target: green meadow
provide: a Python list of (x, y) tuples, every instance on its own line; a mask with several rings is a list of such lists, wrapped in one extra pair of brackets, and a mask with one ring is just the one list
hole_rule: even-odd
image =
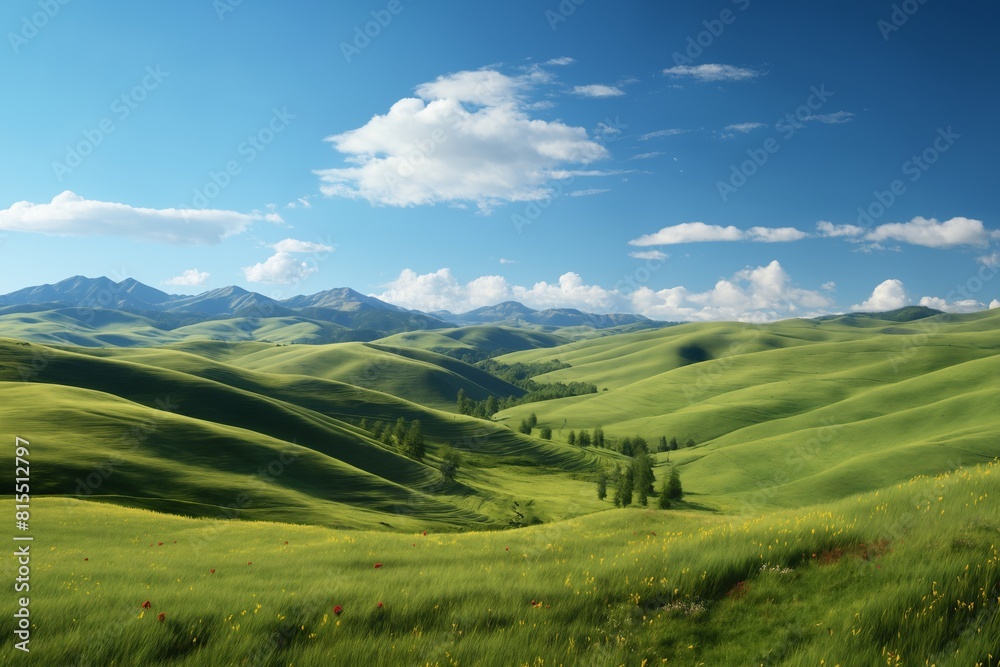
[[(587, 665), (980, 665), (992, 667), (1000, 655), (1000, 516), (996, 459), (1000, 454), (1000, 310), (967, 315), (909, 312), (786, 321), (763, 325), (718, 323), (618, 332), (480, 326), (398, 334), (371, 342), (287, 344), (309, 334), (300, 320), (257, 322), (254, 336), (237, 322), (207, 321), (213, 332), (162, 332), (137, 316), (103, 314), (87, 334), (70, 340), (54, 311), (0, 318), (0, 421), (4, 439), (31, 441), (31, 656), (13, 648), (14, 592), (5, 597), (1, 664), (92, 665)], [(673, 467), (680, 472), (685, 495), (669, 509), (616, 506), (596, 493), (595, 478), (632, 462), (616, 445), (637, 435), (650, 443), (657, 491)], [(516, 405), (485, 419), (458, 414), (456, 398), (522, 397), (526, 390), (469, 362), (498, 354), (505, 364), (559, 361), (563, 368), (531, 378), (538, 383), (593, 382), (597, 393)], [(419, 424), (426, 450), (417, 461), (377, 432), (400, 421)], [(600, 426), (608, 446), (579, 446), (569, 437)], [(448, 445), (462, 457), (456, 474), (442, 475)], [(4, 551), (0, 571), (13, 582), (17, 560)], [(538, 422), (529, 435), (517, 430), (532, 413)], [(657, 452), (660, 438), (679, 441), (678, 448)], [(12, 516), (15, 502), (8, 494), (0, 504)]]

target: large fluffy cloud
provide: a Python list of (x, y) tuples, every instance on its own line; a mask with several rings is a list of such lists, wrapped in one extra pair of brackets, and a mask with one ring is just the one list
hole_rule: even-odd
[(765, 266), (743, 269), (729, 279), (719, 280), (711, 290), (695, 294), (682, 286), (656, 291), (642, 286), (629, 296), (635, 310), (655, 319), (668, 320), (730, 320), (760, 322), (790, 317), (815, 315), (833, 305), (829, 298), (820, 292), (798, 288), (777, 260)]
[(273, 213), (264, 214), (253, 212), (249, 214), (217, 209), (157, 209), (137, 207), (122, 203), (88, 200), (70, 191), (64, 191), (47, 203), (37, 204), (25, 201), (18, 202), (0, 211), (0, 230), (70, 236), (120, 236), (139, 240), (184, 245), (215, 244), (226, 238), (243, 232), (256, 220), (280, 222), (281, 218)]
[(242, 268), (245, 277), (248, 282), (256, 283), (290, 285), (301, 282), (318, 271), (317, 262), (307, 262), (297, 258), (293, 255), (309, 253), (321, 257), (335, 250), (331, 245), (287, 238), (269, 246), (276, 251), (266, 261)]
[(888, 279), (876, 286), (871, 295), (866, 301), (852, 306), (852, 311), (877, 312), (893, 310), (906, 306), (909, 302), (903, 283), (897, 279)]
[(328, 196), (361, 198), (378, 205), (407, 206), (446, 203), (461, 205), (471, 202), (485, 211), (502, 202), (539, 200), (549, 195), (550, 183), (569, 167), (589, 164), (609, 155), (603, 146), (590, 138), (584, 128), (531, 117), (527, 93), (535, 86), (548, 80), (538, 69), (521, 76), (508, 76), (492, 69), (454, 73), (416, 87), (416, 97), (400, 99), (383, 115), (376, 115), (364, 126), (326, 138), (345, 159), (347, 166), (316, 171), (322, 182), (321, 191)]
[(644, 235), (629, 242), (633, 246), (643, 246), (666, 245), (699, 242), (732, 241), (781, 242), (797, 241), (807, 237), (807, 234), (797, 229), (788, 227), (780, 228), (755, 227), (745, 230), (732, 226), (709, 225), (702, 222), (689, 222), (663, 228), (655, 233)]
[(736, 273), (731, 279), (721, 280), (709, 291), (695, 292), (680, 286), (655, 291), (645, 285), (628, 292), (586, 283), (576, 272), (566, 272), (553, 283), (542, 281), (529, 286), (511, 285), (500, 275), (483, 276), (467, 283), (460, 282), (447, 267), (426, 275), (406, 269), (377, 297), (403, 307), (428, 311), (444, 310), (462, 312), (508, 300), (516, 300), (536, 309), (557, 308), (575, 308), (589, 312), (635, 312), (658, 320), (721, 320), (766, 321), (787, 317), (815, 315), (833, 304), (822, 292), (798, 288), (778, 262), (774, 261), (765, 266), (747, 268)]
[(195, 268), (183, 271), (180, 275), (170, 278), (164, 281), (165, 284), (175, 286), (196, 287), (205, 285), (210, 277), (209, 272), (202, 272)]

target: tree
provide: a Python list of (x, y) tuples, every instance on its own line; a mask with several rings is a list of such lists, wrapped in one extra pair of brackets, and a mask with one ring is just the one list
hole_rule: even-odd
[(395, 446), (399, 447), (403, 445), (406, 437), (407, 427), (405, 418), (402, 417), (398, 418), (394, 427), (391, 433), (391, 441)]
[(669, 451), (669, 445), (667, 440), (665, 436), (660, 436), (659, 441), (658, 448), (657, 452), (665, 452)]
[(635, 488), (640, 500), (640, 504), (644, 504), (643, 499), (654, 492), (655, 475), (653, 470), (652, 459), (650, 455), (644, 451), (640, 451), (636, 453), (633, 465), (635, 469)]
[(660, 492), (658, 496), (658, 505), (660, 509), (669, 509), (672, 504), (669, 495), (669, 482), (666, 478), (662, 484)]
[(492, 418), (499, 410), (498, 402), (496, 396), (490, 395), (486, 402), (486, 413), (488, 418)]
[(590, 433), (584, 430), (581, 430), (578, 435), (577, 440), (577, 444), (582, 447), (591, 445), (590, 438)]
[(593, 438), (592, 440), (595, 447), (603, 448), (605, 445), (605, 438), (602, 426), (599, 425), (594, 428), (593, 433)]
[(603, 469), (598, 473), (597, 484), (597, 497), (603, 501), (607, 496), (607, 476)]
[(366, 431), (371, 431), (371, 427), (367, 418), (362, 418), (359, 423), (359, 429)]
[(457, 409), (460, 414), (468, 415), (472, 415), (475, 408), (475, 402), (468, 397), (464, 389), (460, 388), (457, 397)]
[(421, 425), (419, 420), (414, 420), (411, 424), (404, 437), (402, 451), (405, 455), (418, 461), (422, 461), (425, 454), (425, 445)]
[(695, 441), (692, 439), (688, 439), (686, 443), (686, 447), (691, 448), (691, 447), (695, 447), (696, 445)]
[(567, 440), (568, 444), (573, 445), (577, 444), (576, 443), (576, 435), (575, 433), (572, 429), (567, 436)]
[(635, 481), (635, 472), (634, 467), (631, 463), (625, 470), (625, 472), (621, 479), (620, 486), (622, 497), (622, 506), (628, 506), (632, 504), (633, 498), (633, 493)]
[(532, 427), (527, 420), (523, 419), (522, 420), (519, 427), (519, 432), (526, 435), (530, 435), (532, 431)]
[(679, 446), (676, 437), (672, 437), (669, 444), (671, 450), (673, 451), (677, 450)]
[(551, 428), (546, 426), (541, 429), (540, 435), (541, 439), (547, 440), (551, 440), (552, 436), (552, 432)]
[(531, 413), (528, 418), (527, 422), (530, 426), (532, 429), (536, 427), (538, 421), (536, 416), (535, 413)]
[(461, 454), (450, 445), (444, 445), (441, 449), (439, 453), (441, 461), (439, 465), (439, 470), (446, 479), (454, 480), (457, 472), (462, 463), (462, 459)]
[(632, 448), (633, 452), (632, 456), (634, 456), (641, 452), (644, 453), (649, 453), (648, 444), (643, 437), (637, 435), (633, 437), (632, 444)]
[(382, 421), (376, 421), (372, 426), (370, 431), (374, 439), (379, 439), (381, 438), (386, 426)]
[(681, 500), (683, 496), (683, 490), (679, 472), (675, 466), (672, 466), (670, 474), (667, 483), (668, 498), (672, 501)]
[(618, 450), (619, 452), (627, 456), (633, 456), (633, 446), (631, 437), (626, 437), (619, 443)]

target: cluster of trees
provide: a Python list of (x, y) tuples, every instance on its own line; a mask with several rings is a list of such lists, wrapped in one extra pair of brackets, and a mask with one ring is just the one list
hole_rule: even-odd
[(511, 396), (500, 398), (491, 396), (484, 400), (478, 401), (469, 397), (463, 389), (459, 390), (457, 400), (457, 411), (462, 414), (488, 419), (501, 410), (528, 403), (598, 392), (596, 386), (591, 383), (578, 382), (562, 383), (538, 383), (531, 379), (534, 376), (568, 367), (557, 360), (549, 362), (528, 364), (520, 363), (509, 365), (503, 364), (492, 359), (488, 359), (476, 365), (483, 370), (524, 390), (525, 394), (519, 397)]
[(363, 418), (359, 424), (360, 428), (371, 433), (373, 438), (409, 457), (422, 462), (426, 453), (426, 448), (420, 420), (414, 420), (407, 425), (405, 418), (399, 417), (393, 425), (382, 421), (369, 422), (368, 418)]
[[(592, 431), (582, 430), (578, 432), (571, 430), (566, 438), (569, 445), (590, 446), (613, 449), (628, 456), (633, 456), (634, 452), (642, 451), (649, 452), (650, 448), (646, 440), (641, 436), (626, 437), (621, 439), (606, 438), (602, 426), (596, 426)], [(672, 438), (668, 441), (665, 436), (660, 436), (656, 452), (665, 452), (677, 450), (680, 446), (676, 438)], [(694, 447), (696, 443), (688, 438), (685, 447)]]
[[(660, 436), (657, 452), (665, 452), (678, 450), (680, 446), (678, 440), (674, 437), (670, 438), (669, 443), (665, 436)], [(697, 444), (690, 438), (685, 442), (685, 447), (693, 447)]]
[(648, 505), (650, 496), (656, 496), (659, 509), (669, 509), (673, 502), (681, 500), (683, 496), (683, 491), (679, 473), (676, 467), (671, 466), (670, 473), (662, 483), (658, 492), (654, 489), (655, 480), (650, 457), (647, 452), (640, 452), (629, 465), (623, 469), (615, 467), (610, 474), (603, 470), (597, 475), (597, 496), (601, 501), (607, 498), (609, 485), (614, 487), (613, 501), (616, 507), (627, 507), (633, 504), (644, 507)]

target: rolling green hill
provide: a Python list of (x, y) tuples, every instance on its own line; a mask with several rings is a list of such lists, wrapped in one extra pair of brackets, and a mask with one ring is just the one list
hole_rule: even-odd
[(510, 352), (553, 347), (570, 342), (571, 338), (555, 334), (533, 331), (528, 329), (482, 325), (432, 331), (408, 332), (401, 333), (376, 341), (381, 344), (391, 346), (422, 349), (458, 357), (465, 355), (472, 357), (493, 356), (502, 352)]
[[(509, 501), (528, 500), (526, 478), (560, 487), (539, 515), (546, 519), (576, 514), (587, 506), (574, 496), (590, 496), (588, 483), (573, 478), (592, 469), (594, 456), (566, 446), (527, 438), (488, 422), (442, 412), (388, 394), (318, 377), (270, 374), (240, 368), (178, 350), (62, 350), (14, 341), (0, 341), (0, 418), (48, 445), (37, 455), (38, 493), (95, 496), (131, 505), (200, 516), (216, 516), (249, 488), (262, 487), (245, 510), (247, 517), (331, 525), (384, 525), (401, 529), (415, 518), (454, 528), (475, 525), (501, 525), (510, 517)], [(363, 418), (391, 421), (420, 419), (432, 453), (426, 463), (417, 463), (372, 440), (369, 435), (352, 424)], [(439, 445), (451, 443), (468, 455), (467, 465), (455, 483), (443, 482), (432, 454)], [(256, 479), (285, 452), (296, 461), (273, 480)], [(113, 474), (101, 475), (101, 465), (111, 456)], [(96, 470), (98, 483), (79, 488)]]
[(572, 366), (535, 378), (543, 381), (587, 379), (606, 392), (513, 408), (497, 415), (502, 422), (516, 424), (530, 412), (538, 413), (539, 425), (556, 428), (556, 439), (565, 439), (569, 430), (590, 429), (601, 424), (610, 436), (642, 435), (654, 443), (661, 435), (698, 444), (670, 454), (681, 466), (687, 487), (722, 507), (757, 506), (792, 506), (834, 499), (894, 483), (916, 474), (927, 474), (989, 459), (1000, 454), (1000, 387), (995, 380), (1000, 370), (1000, 311), (958, 316), (941, 316), (905, 323), (854, 316), (823, 321), (792, 320), (771, 325), (696, 324), (507, 355), (501, 361), (542, 361), (556, 358)]

